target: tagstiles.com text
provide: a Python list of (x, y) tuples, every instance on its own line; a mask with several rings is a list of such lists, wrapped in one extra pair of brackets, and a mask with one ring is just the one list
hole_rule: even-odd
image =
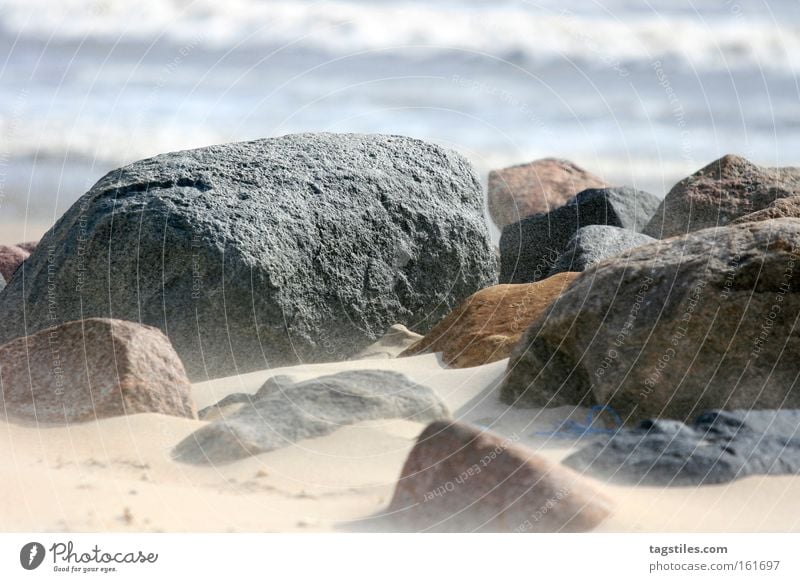
[[(727, 546), (692, 546), (685, 544), (670, 546), (649, 546), (649, 553), (672, 560), (655, 560), (649, 562), (649, 573), (674, 572), (708, 572), (712, 571), (725, 572), (776, 572), (780, 565), (780, 560), (756, 559), (730, 559)], [(712, 555), (728, 557), (727, 560), (712, 559), (707, 561), (700, 561), (701, 554), (706, 559)], [(699, 559), (686, 561), (686, 558), (691, 556)], [(677, 561), (679, 557), (682, 561)]]

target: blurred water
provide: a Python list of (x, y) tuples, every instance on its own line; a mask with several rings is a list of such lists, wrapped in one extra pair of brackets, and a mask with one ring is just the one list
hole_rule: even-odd
[(351, 0), (337, 2), (230, 0), (223, 2), (179, 0), (0, 0), (0, 223), (28, 221), (52, 222), (105, 172), (124, 163), (166, 151), (300, 131), (358, 131), (408, 134), (453, 147), (468, 156), (480, 171), (551, 155), (570, 158), (616, 183), (628, 183), (662, 196), (674, 181), (725, 153), (740, 153), (764, 165), (800, 165), (800, 3), (756, 0), (560, 1), (518, 2), (490, 0), (461, 1)]

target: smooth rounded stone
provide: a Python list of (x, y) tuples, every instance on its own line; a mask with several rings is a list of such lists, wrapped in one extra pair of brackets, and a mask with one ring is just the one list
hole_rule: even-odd
[(232, 394), (213, 406), (199, 412), (202, 419), (218, 419), (194, 432), (175, 447), (172, 455), (178, 460), (193, 464), (225, 463), (288, 446), (303, 440), (327, 435), (341, 427), (361, 421), (398, 418), (424, 423), (450, 416), (446, 406), (431, 388), (416, 384), (400, 373), (382, 370), (358, 370), (344, 372), (296, 383), (284, 375), (270, 379), (254, 394)]
[(551, 269), (565, 250), (570, 241), (580, 228), (590, 225), (604, 225), (615, 226), (637, 232), (646, 224), (660, 203), (656, 197), (646, 192), (627, 187), (584, 190), (563, 206), (549, 213), (532, 216), (505, 227), (502, 232), (500, 242), (501, 256), (500, 283), (523, 283), (534, 282), (547, 277)]
[(777, 218), (800, 218), (800, 196), (792, 196), (790, 197), (777, 199), (764, 209), (751, 213), (736, 219), (731, 222), (732, 225), (769, 220)]
[(592, 530), (610, 515), (610, 501), (578, 474), (562, 466), (550, 462), (514, 442), (515, 436), (506, 437), (456, 422), (434, 422), (425, 429), (407, 458), (385, 518), (398, 530), (440, 532), (577, 532)]
[(45, 423), (71, 423), (138, 413), (152, 412), (188, 418), (197, 418), (190, 384), (180, 360), (167, 339), (158, 329), (130, 322), (109, 319), (92, 318), (60, 325), (0, 346), (0, 377), (2, 384), (4, 413), (10, 418)]
[(10, 282), (13, 275), (25, 259), (29, 257), (30, 253), (18, 246), (12, 245), (0, 245), (0, 275), (6, 282)]
[(496, 265), (484, 216), (481, 186), (470, 164), (458, 154), (419, 140), (396, 136), (344, 134), (300, 134), (159, 155), (110, 172), (71, 207), (42, 240), (25, 265), (25, 282), (12, 280), (0, 299), (1, 342), (59, 322), (84, 316), (107, 316), (150, 324), (166, 332), (192, 378), (198, 380), (305, 362), (344, 360), (373, 343), (385, 329), (397, 322), (425, 332), (469, 294), (496, 282)]
[(503, 402), (520, 406), (609, 405), (628, 423), (652, 417), (689, 421), (703, 410), (748, 408), (773, 409), (800, 407), (796, 355), (800, 347), (797, 324), (800, 304), (800, 220), (778, 219), (769, 221), (704, 230), (626, 251), (614, 261), (603, 261), (587, 269), (525, 333), (512, 354), (501, 392)]
[(643, 234), (613, 226), (599, 225), (591, 225), (579, 229), (575, 235), (567, 244), (564, 250), (549, 272), (550, 276), (564, 272), (582, 272), (591, 265), (602, 260), (614, 257), (629, 249), (648, 244), (657, 240)]
[(352, 357), (351, 360), (372, 359), (386, 359), (395, 358), (410, 346), (424, 337), (422, 335), (411, 331), (402, 324), (395, 324), (389, 328), (386, 332), (380, 339)]
[(429, 334), (404, 351), (400, 357), (416, 355), (422, 353), (441, 353), (445, 364), (454, 368), (464, 368), (482, 365), (507, 358), (525, 330), (563, 291), (578, 275), (577, 273), (562, 273), (536, 283), (513, 285), (496, 285), (475, 293), (441, 321)]
[(733, 220), (766, 208), (777, 199), (800, 195), (800, 168), (772, 168), (758, 166), (739, 156), (726, 155), (679, 182), (668, 193), (643, 231), (647, 235), (657, 238), (666, 238), (680, 235), (706, 228), (729, 225)]
[(638, 428), (620, 431), (612, 436), (595, 441), (569, 456), (562, 462), (567, 466), (592, 476), (624, 484), (635, 484), (657, 486), (694, 486), (725, 483), (738, 478), (754, 475), (800, 475), (800, 410), (745, 410), (727, 411), (713, 410), (704, 412), (690, 426), (674, 421), (654, 419), (643, 421)]
[(488, 204), (490, 216), (497, 227), (501, 229), (530, 215), (549, 212), (563, 205), (578, 193), (588, 188), (603, 188), (609, 186), (601, 179), (566, 159), (546, 158), (490, 172), (488, 179)]

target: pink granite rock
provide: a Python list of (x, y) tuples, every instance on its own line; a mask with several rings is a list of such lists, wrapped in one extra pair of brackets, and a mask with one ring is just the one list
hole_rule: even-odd
[(197, 418), (190, 385), (181, 362), (168, 340), (158, 329), (120, 320), (94, 318), (64, 324), (0, 345), (0, 374), (5, 412), (9, 418), (49, 423), (77, 422), (143, 412), (155, 412), (189, 418)]
[(405, 464), (386, 516), (398, 529), (420, 531), (470, 532), (579, 532), (593, 529), (609, 515), (609, 501), (576, 472), (543, 459), (530, 450), (515, 443), (515, 437), (505, 437), (456, 422), (437, 421), (429, 425), (419, 437)]

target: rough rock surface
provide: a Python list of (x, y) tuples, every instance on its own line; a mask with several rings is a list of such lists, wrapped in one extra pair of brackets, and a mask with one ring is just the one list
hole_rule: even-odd
[(444, 362), (455, 369), (477, 366), (507, 358), (525, 330), (576, 277), (578, 273), (562, 273), (535, 283), (516, 285), (496, 285), (480, 291), (470, 297), (447, 316), (426, 336), (403, 352), (400, 357), (426, 353), (442, 352)]
[(564, 250), (551, 269), (550, 276), (564, 272), (582, 272), (592, 264), (608, 258), (616, 256), (629, 249), (655, 242), (653, 238), (643, 234), (613, 226), (599, 225), (591, 225), (579, 229), (575, 235), (567, 244)]
[(0, 366), (5, 414), (10, 418), (47, 423), (77, 422), (143, 412), (154, 412), (189, 418), (197, 418), (190, 384), (180, 361), (166, 337), (157, 329), (130, 322), (105, 319), (87, 319), (57, 326), (0, 346)]
[(549, 212), (563, 205), (578, 193), (588, 188), (602, 188), (609, 186), (602, 179), (590, 173), (569, 161), (551, 158), (545, 158), (528, 163), (490, 172), (488, 180), (488, 204), (490, 215), (495, 224), (501, 229), (530, 215)]
[(504, 228), (500, 240), (501, 260), (500, 283), (521, 283), (534, 282), (547, 277), (552, 267), (564, 251), (568, 243), (580, 228), (590, 225), (610, 225), (638, 232), (646, 223), (660, 202), (652, 194), (627, 187), (585, 190), (577, 195), (567, 204), (549, 213), (532, 216)]
[(800, 348), (800, 292), (800, 220), (778, 219), (704, 230), (627, 251), (616, 260), (599, 262), (583, 273), (526, 332), (512, 354), (501, 393), (503, 401), (524, 406), (611, 405), (628, 423), (654, 417), (689, 421), (705, 409), (775, 409), (800, 407), (796, 354)]
[(667, 238), (710, 227), (729, 225), (733, 220), (766, 208), (777, 199), (800, 195), (800, 170), (796, 168), (776, 168), (760, 167), (739, 156), (726, 155), (679, 182), (668, 193), (643, 232), (655, 238)]
[(567, 458), (563, 464), (597, 477), (627, 484), (690, 486), (725, 483), (748, 475), (800, 475), (800, 410), (729, 411), (714, 410), (703, 413), (689, 426), (677, 421), (665, 420), (646, 420), (637, 429), (620, 431), (611, 437), (593, 442)]
[(29, 242), (18, 243), (16, 246), (30, 253), (35, 249), (38, 244), (38, 241), (27, 241)]
[(16, 245), (0, 245), (0, 274), (6, 282), (10, 281), (13, 275), (25, 259), (29, 257), (29, 252)]
[(11, 281), (0, 299), (0, 342), (24, 335), (22, 303), (29, 332), (60, 322), (85, 316), (105, 316), (151, 324), (166, 332), (192, 379), (204, 379), (306, 361), (343, 360), (367, 346), (392, 324), (400, 323), (425, 332), (469, 294), (496, 282), (495, 262), (484, 218), (481, 187), (469, 163), (460, 155), (421, 141), (397, 136), (342, 134), (301, 134), (166, 154), (132, 164), (108, 174), (70, 208), (42, 240), (25, 265), (26, 283)]
[(291, 445), (301, 440), (323, 436), (343, 426), (361, 421), (398, 418), (425, 423), (450, 416), (447, 408), (432, 389), (412, 382), (403, 374), (381, 370), (360, 370), (343, 372), (293, 384), (285, 375), (271, 378), (254, 394), (232, 394), (213, 406), (200, 412), (200, 418), (216, 420), (184, 439), (173, 451), (175, 459), (191, 463), (224, 463)]
[(407, 348), (423, 338), (422, 335), (411, 331), (401, 324), (395, 324), (389, 328), (386, 332), (380, 339), (352, 357), (353, 360), (366, 359), (387, 359), (396, 357)]
[(800, 196), (792, 196), (790, 197), (777, 199), (766, 208), (746, 215), (736, 219), (731, 222), (732, 225), (769, 220), (777, 218), (800, 218)]
[(513, 437), (506, 438), (459, 423), (434, 422), (420, 435), (404, 466), (392, 500), (386, 514), (398, 529), (418, 531), (469, 532), (578, 532), (592, 530), (609, 515), (609, 501), (577, 473), (537, 456), (532, 451), (513, 443)]

